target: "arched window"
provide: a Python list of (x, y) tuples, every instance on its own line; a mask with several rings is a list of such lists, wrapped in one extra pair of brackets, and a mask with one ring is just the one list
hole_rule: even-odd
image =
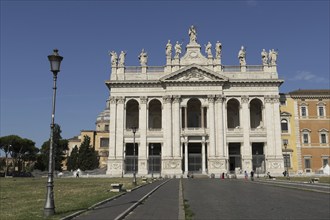
[(201, 102), (197, 98), (193, 98), (189, 100), (187, 104), (187, 113), (188, 123), (188, 127), (195, 128), (200, 128), (201, 126)]
[(132, 99), (133, 100), (129, 100), (126, 104), (126, 129), (130, 129), (133, 127), (139, 128), (139, 104), (136, 100)]
[(262, 102), (258, 99), (253, 99), (250, 103), (250, 124), (251, 128), (258, 128), (262, 126)]
[(227, 102), (227, 124), (228, 128), (235, 128), (240, 126), (240, 121), (239, 108), (240, 104), (239, 104), (238, 100), (234, 99), (232, 99)]
[(160, 101), (156, 99), (150, 101), (148, 107), (149, 105), (149, 115), (148, 119), (149, 129), (161, 129), (162, 127), (162, 106)]

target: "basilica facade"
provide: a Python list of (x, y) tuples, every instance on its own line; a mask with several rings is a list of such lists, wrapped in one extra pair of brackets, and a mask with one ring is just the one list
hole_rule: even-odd
[(169, 40), (165, 48), (166, 64), (162, 66), (148, 66), (148, 54), (143, 49), (139, 57), (141, 66), (125, 66), (125, 59), (126, 53), (122, 51), (118, 57), (116, 52), (111, 51), (111, 78), (105, 82), (110, 91), (109, 154), (107, 164), (107, 174), (111, 176), (128, 176), (134, 173), (138, 176), (155, 175), (171, 177), (192, 174), (219, 175), (223, 173), (231, 173), (240, 174), (253, 170), (258, 174), (269, 172), (273, 175), (281, 175), (284, 169), (282, 150), (279, 102), (279, 87), (284, 81), (279, 79), (276, 66), (277, 52), (273, 50), (261, 51), (261, 65), (246, 65), (246, 52), (243, 45), (238, 53), (238, 66), (222, 65), (222, 46), (219, 41), (215, 43), (213, 48), (209, 41), (204, 48), (198, 43), (196, 30), (192, 25), (188, 32), (190, 40), (183, 53), (182, 46), (178, 41), (173, 46)]

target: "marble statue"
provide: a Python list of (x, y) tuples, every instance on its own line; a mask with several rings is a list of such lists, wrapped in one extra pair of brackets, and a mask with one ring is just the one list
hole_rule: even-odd
[(166, 45), (166, 56), (170, 58), (172, 54), (172, 43), (171, 45), (170, 40), (168, 40), (168, 43)]
[(222, 45), (218, 40), (215, 45), (216, 57), (217, 59), (221, 59)]
[(180, 55), (182, 51), (181, 45), (183, 44), (179, 44), (179, 43), (177, 40), (175, 47), (175, 58), (179, 58)]
[(208, 57), (212, 57), (212, 50), (211, 52), (212, 45), (209, 41), (206, 46), (205, 44), (205, 53), (206, 53)]
[(141, 66), (146, 66), (147, 64), (148, 55), (147, 54), (144, 50), (143, 48), (139, 56), (138, 57), (140, 61)]
[(246, 52), (244, 46), (241, 46), (241, 48), (238, 54), (239, 61), (241, 66), (245, 66), (246, 64)]
[(269, 61), (271, 65), (276, 65), (277, 61), (278, 52), (273, 49), (269, 51)]
[(261, 53), (262, 60), (262, 64), (265, 65), (269, 64), (268, 63), (268, 54), (265, 50), (264, 48)]
[(115, 51), (111, 51), (109, 54), (111, 57), (111, 64), (112, 66), (116, 66), (117, 65), (118, 57), (116, 52)]
[(193, 25), (189, 28), (189, 32), (188, 32), (190, 39), (190, 43), (194, 42), (195, 44), (197, 40), (197, 35), (195, 27)]
[(122, 51), (121, 52), (119, 56), (119, 60), (118, 64), (120, 67), (124, 67), (125, 65), (125, 60), (126, 52)]

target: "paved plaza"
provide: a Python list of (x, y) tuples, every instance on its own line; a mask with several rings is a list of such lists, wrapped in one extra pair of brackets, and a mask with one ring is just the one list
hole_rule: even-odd
[(78, 219), (180, 219), (184, 219), (182, 214), (183, 208), (182, 203), (180, 206), (180, 200), (185, 200), (186, 210), (193, 215), (192, 219), (302, 219), (330, 219), (330, 195), (329, 186), (320, 188), (316, 187), (314, 188), (291, 184), (287, 186), (278, 184), (272, 184), (262, 181), (239, 180), (233, 179), (172, 179), (168, 180), (158, 181), (139, 188), (116, 199), (104, 204), (96, 209), (75, 218)]

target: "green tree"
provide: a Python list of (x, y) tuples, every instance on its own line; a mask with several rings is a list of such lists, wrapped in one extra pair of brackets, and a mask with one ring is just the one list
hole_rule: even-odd
[(79, 149), (78, 162), (79, 168), (84, 171), (85, 170), (90, 170), (98, 168), (99, 164), (99, 160), (97, 152), (90, 144), (90, 136), (89, 138), (86, 134), (84, 137), (84, 140), (81, 145)]
[(70, 155), (67, 159), (67, 169), (70, 170), (75, 170), (79, 168), (78, 166), (79, 166), (78, 160), (79, 156), (79, 150), (77, 146), (77, 144), (72, 150)]
[[(54, 130), (53, 140), (54, 158), (55, 170), (62, 171), (62, 164), (66, 157), (66, 153), (68, 149), (68, 142), (66, 139), (62, 139), (61, 134), (61, 129), (59, 125), (55, 123)], [(45, 142), (44, 142), (41, 148), (41, 154), (45, 155), (40, 157), (40, 162), (44, 163), (40, 165), (39, 164), (36, 166), (41, 167), (46, 167), (48, 170), (48, 162), (49, 154), (50, 140), (49, 140)]]
[[(24, 164), (27, 162), (35, 161), (38, 153), (39, 149), (35, 147), (35, 142), (29, 139), (23, 138), (19, 136), (15, 135), (8, 135), (10, 136), (6, 136), (0, 137), (0, 147), (5, 153), (6, 157), (6, 161), (9, 155), (11, 156), (14, 167), (17, 167), (19, 172), (23, 171), (25, 168)], [(8, 170), (8, 166), (6, 166), (6, 173)]]

